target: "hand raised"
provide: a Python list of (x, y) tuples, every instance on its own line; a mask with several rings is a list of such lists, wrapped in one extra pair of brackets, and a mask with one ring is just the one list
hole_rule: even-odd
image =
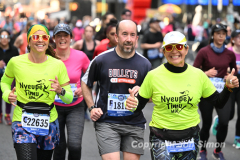
[(128, 97), (125, 104), (126, 104), (125, 107), (126, 105), (126, 109), (127, 109), (131, 111), (137, 110), (136, 109), (136, 108), (138, 104), (138, 102), (135, 98), (134, 93), (135, 95), (134, 90), (130, 89), (129, 90), (130, 96)]
[(57, 75), (56, 77), (55, 75), (55, 79), (52, 79), (48, 80), (54, 82), (52, 83), (51, 84), (51, 88), (54, 88), (49, 90), (51, 91), (54, 91), (59, 94), (61, 93), (62, 89), (58, 81)]
[(235, 76), (234, 75), (235, 71), (234, 67), (231, 72), (227, 77), (226, 80), (226, 85), (230, 88), (235, 88), (239, 87), (239, 82), (237, 77)]

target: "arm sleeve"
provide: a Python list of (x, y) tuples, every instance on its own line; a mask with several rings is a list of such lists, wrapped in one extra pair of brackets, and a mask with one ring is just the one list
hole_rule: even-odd
[[(59, 69), (58, 80), (60, 85), (62, 85), (70, 81), (69, 77), (68, 76), (66, 67), (62, 61), (60, 61)], [(71, 88), (71, 86), (70, 85), (66, 85), (66, 86), (61, 87), (64, 88), (66, 91), (64, 96), (60, 96), (59, 94), (59, 96), (64, 103), (70, 104), (72, 102), (73, 98), (73, 94)]]
[(196, 58), (195, 59), (193, 66), (197, 68), (200, 68), (202, 65), (204, 61), (204, 55), (203, 50), (200, 50), (198, 53)]
[(1, 80), (1, 89), (3, 93), (2, 97), (5, 102), (10, 103), (8, 99), (9, 95), (11, 91), (11, 85), (14, 79), (15, 78), (10, 78), (5, 75), (7, 74), (4, 74)]
[(230, 92), (231, 93), (226, 86), (225, 86), (222, 92), (220, 93), (217, 91), (216, 91), (210, 96), (206, 98), (205, 99), (210, 103), (215, 106), (215, 107), (220, 109), (224, 107), (228, 100), (230, 96)]
[(73, 94), (71, 88), (71, 87), (72, 86), (68, 85), (63, 87), (61, 87), (65, 89), (65, 91), (66, 91), (64, 96), (59, 95), (59, 96), (64, 103), (69, 104), (73, 101)]
[(9, 95), (11, 91), (11, 85), (14, 79), (14, 58), (12, 58), (8, 63), (4, 74), (1, 80), (1, 89), (3, 93), (2, 97), (5, 102), (10, 103), (8, 100)]
[(144, 98), (142, 96), (141, 97), (139, 93), (137, 97), (138, 101), (138, 105), (137, 108), (134, 112), (138, 112), (142, 111), (142, 110), (146, 105), (149, 100), (150, 99)]
[(138, 105), (136, 110), (134, 111), (136, 112), (140, 112), (145, 106), (149, 100), (150, 97), (151, 99), (152, 95), (152, 91), (153, 93), (152, 89), (151, 80), (150, 82), (151, 78), (151, 75), (148, 73), (143, 82), (139, 90), (139, 93), (137, 97), (138, 101)]

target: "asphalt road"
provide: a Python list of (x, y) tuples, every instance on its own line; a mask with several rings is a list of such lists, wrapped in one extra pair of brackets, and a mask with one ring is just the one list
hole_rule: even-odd
[[(99, 157), (98, 149), (93, 126), (93, 122), (85, 121), (85, 125), (83, 137), (82, 150), (82, 160), (101, 160), (100, 155)], [(4, 124), (0, 124), (0, 160), (17, 160), (14, 148), (13, 147), (12, 139), (11, 134), (11, 127), (7, 126), (3, 123)], [(233, 142), (235, 134), (236, 114), (234, 118), (229, 124), (228, 135), (226, 141), (225, 147), (223, 150), (224, 155), (227, 160), (239, 160), (240, 154), (240, 150), (236, 150), (236, 149), (232, 147)], [(151, 116), (153, 108), (153, 104), (149, 103), (145, 108), (144, 110), (144, 114), (147, 120), (147, 122), (149, 123), (151, 119)], [(142, 157), (141, 155), (141, 160), (150, 160), (150, 153), (149, 149), (145, 149), (145, 153)], [(149, 133), (148, 124), (147, 125), (145, 132), (145, 142), (149, 142), (149, 137), (148, 139)], [(211, 156), (213, 151), (213, 148), (208, 148), (208, 160), (214, 160)], [(211, 134), (209, 141), (210, 142), (215, 142), (215, 137)], [(2, 111), (5, 111), (4, 107)], [(216, 114), (215, 112), (214, 115)]]

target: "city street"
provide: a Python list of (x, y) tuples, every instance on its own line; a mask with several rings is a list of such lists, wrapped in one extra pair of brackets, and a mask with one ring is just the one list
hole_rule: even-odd
[[(85, 123), (85, 127), (83, 136), (82, 151), (82, 160), (99, 160), (101, 159), (98, 152), (97, 142), (96, 141), (93, 125), (93, 123), (91, 122), (86, 121)], [(17, 160), (14, 148), (13, 147), (11, 133), (11, 127), (7, 126), (3, 123), (4, 124), (0, 124), (0, 160)], [(240, 156), (240, 150), (237, 150), (234, 148), (232, 146), (234, 140), (235, 132), (236, 114), (234, 118), (229, 124), (228, 135), (229, 136), (227, 136), (225, 148), (223, 150), (224, 155), (227, 160), (238, 160)], [(149, 131), (148, 124), (150, 121), (153, 108), (153, 105), (154, 104), (150, 103), (145, 107), (144, 112), (145, 116), (147, 120), (147, 127), (145, 133), (145, 142), (149, 142), (148, 134), (149, 136)], [(142, 157), (141, 155), (141, 160), (150, 160), (150, 153), (149, 148), (145, 149), (145, 153)], [(213, 148), (208, 148), (208, 160), (214, 160), (211, 156), (213, 151)], [(215, 142), (215, 137), (211, 134), (209, 142)], [(3, 111), (5, 111), (4, 108)], [(216, 114), (215, 112), (214, 115)]]

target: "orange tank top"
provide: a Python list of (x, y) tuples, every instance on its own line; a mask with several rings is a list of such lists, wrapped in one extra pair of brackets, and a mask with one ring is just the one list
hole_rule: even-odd
[(20, 47), (20, 55), (25, 54), (27, 49), (27, 43), (28, 45), (27, 40), (27, 33), (22, 33), (23, 41), (23, 43)]

